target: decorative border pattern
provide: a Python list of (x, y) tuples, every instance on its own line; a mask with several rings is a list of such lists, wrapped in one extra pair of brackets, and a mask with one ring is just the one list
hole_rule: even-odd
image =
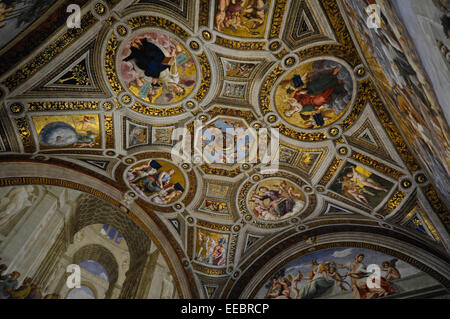
[(383, 208), (378, 211), (378, 214), (385, 216), (389, 215), (391, 213), (400, 206), (401, 202), (404, 200), (407, 195), (406, 193), (397, 189), (389, 200), (383, 207)]
[(343, 161), (343, 160), (336, 157), (330, 165), (327, 170), (325, 174), (321, 179), (318, 184), (325, 186), (327, 185), (334, 175), (339, 168)]
[(140, 28), (149, 27), (155, 27), (164, 29), (174, 34), (180, 38), (184, 41), (191, 35), (177, 24), (167, 19), (161, 17), (151, 16), (136, 16), (138, 17), (133, 17), (128, 20), (127, 23), (133, 31)]
[(202, 73), (202, 82), (198, 91), (195, 96), (195, 98), (198, 102), (202, 101), (207, 94), (211, 85), (211, 66), (205, 53), (201, 53), (203, 54), (197, 55), (198, 61), (200, 64), (201, 69)]
[(54, 42), (45, 48), (39, 55), (34, 58), (23, 67), (7, 78), (3, 83), (11, 92), (39, 71), (47, 64), (88, 30), (98, 21), (90, 11), (81, 19), (81, 28), (71, 29), (62, 35)]
[(260, 42), (240, 41), (232, 40), (223, 38), (223, 37), (218, 36), (217, 35), (215, 44), (228, 48), (237, 50), (250, 51), (260, 51), (265, 50), (266, 44), (265, 42)]
[(280, 34), (281, 28), (286, 7), (287, 3), (287, 0), (277, 0), (274, 7), (272, 19), (270, 32), (269, 35), (269, 39), (278, 38)]
[(145, 106), (139, 102), (135, 102), (135, 103), (131, 108), (131, 110), (135, 111), (144, 115), (162, 117), (174, 116), (176, 115), (185, 113), (186, 111), (182, 106), (178, 106), (169, 108), (164, 108), (164, 109)]
[(360, 153), (356, 151), (352, 151), (351, 156), (351, 158), (363, 164), (371, 167), (380, 172), (397, 180), (404, 176), (405, 176), (405, 174), (372, 158), (366, 155)]
[(95, 111), (99, 110), (99, 101), (55, 101), (53, 102), (32, 102), (28, 103), (28, 112), (35, 112), (56, 111)]
[(198, 22), (199, 26), (208, 26), (209, 15), (210, 5), (210, 0), (200, 0), (199, 8), (199, 12), (198, 17), (199, 15)]
[(36, 147), (32, 138), (30, 125), (26, 117), (22, 117), (24, 118), (19, 118), (15, 119), (16, 124), (24, 149), (25, 153), (31, 153), (35, 151)]

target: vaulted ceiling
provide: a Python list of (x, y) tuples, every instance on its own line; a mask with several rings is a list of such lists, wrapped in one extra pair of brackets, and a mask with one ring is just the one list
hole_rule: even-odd
[[(410, 142), (410, 129), (398, 121), (389, 100), (384, 83), (366, 53), (349, 9), (342, 0), (280, 0), (258, 1), (240, 16), (220, 10), (225, 1), (163, 0), (136, 1), (132, 0), (72, 0), (51, 2), (43, 15), (1, 49), (0, 84), (1, 104), (0, 185), (45, 184), (71, 188), (92, 194), (118, 208), (146, 231), (163, 252), (176, 280), (180, 295), (186, 297), (238, 297), (262, 266), (289, 256), (282, 252), (330, 248), (338, 245), (392, 250), (448, 285), (448, 278), (426, 261), (425, 255), (448, 263), (448, 212), (428, 170)], [(193, 134), (195, 120), (225, 132), (224, 128), (278, 129), (279, 170), (266, 172), (264, 163), (212, 163), (173, 159), (170, 153), (182, 135), (173, 134), (180, 127)], [(139, 59), (129, 60), (136, 38), (156, 45), (166, 58), (175, 57), (179, 78), (174, 86), (148, 81), (149, 74), (138, 70)], [(139, 172), (148, 172), (150, 161), (157, 171), (173, 171), (172, 179), (175, 189), (160, 196), (139, 177)], [(263, 194), (261, 187), (274, 191), (289, 187), (290, 201), (269, 211), (253, 199)], [(202, 258), (202, 238), (208, 237), (218, 242), (224, 238), (226, 254), (224, 260), (214, 263)], [(71, 3), (81, 5), (81, 28), (68, 29), (66, 7)], [(305, 94), (314, 85), (334, 89), (323, 95), (324, 89), (317, 89), (316, 101)], [(405, 102), (408, 96), (401, 90), (394, 90)], [(249, 139), (246, 152), (256, 143)], [(215, 141), (202, 141), (211, 147)]]

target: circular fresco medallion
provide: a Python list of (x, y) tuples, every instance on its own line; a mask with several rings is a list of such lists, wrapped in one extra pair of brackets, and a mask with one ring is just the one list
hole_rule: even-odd
[(338, 62), (330, 60), (323, 59), (305, 63), (297, 68), (286, 76), (277, 87), (275, 95), (275, 106), (278, 112), (285, 121), (296, 127), (310, 129), (325, 127), (335, 122), (344, 114), (348, 107), (353, 95), (354, 86), (351, 74), (345, 66)]
[(160, 31), (150, 31), (141, 33), (131, 39), (122, 49), (120, 67), (120, 76), (128, 88), (135, 96), (144, 101), (152, 104), (164, 106), (176, 103), (186, 98), (193, 91), (197, 78), (197, 70), (193, 58), (183, 45), (172, 37)]
[(254, 186), (249, 195), (248, 200), (248, 206), (253, 215), (260, 219), (267, 221), (276, 221), (283, 220), (298, 214), (306, 207), (306, 198), (304, 194), (298, 186), (287, 180), (278, 178), (264, 180)]
[(156, 205), (168, 205), (180, 199), (185, 191), (186, 187), (186, 181), (184, 176), (177, 166), (165, 160), (157, 159), (151, 159), (144, 162), (140, 162), (131, 167), (126, 173), (126, 179), (130, 187), (140, 196), (144, 199)]

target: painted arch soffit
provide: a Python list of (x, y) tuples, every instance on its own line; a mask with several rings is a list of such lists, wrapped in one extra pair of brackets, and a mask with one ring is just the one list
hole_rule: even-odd
[[(78, 189), (83, 182), (67, 181), (54, 173), (63, 169), (79, 173), (83, 181), (95, 181), (82, 189), (124, 208), (149, 233), (158, 229), (174, 272), (183, 272), (181, 295), (211, 298), (226, 295), (235, 280), (261, 256), (271, 256), (271, 247), (293, 236), (307, 240), (306, 234), (321, 227), (352, 226), (389, 231), (392, 236), (413, 246), (419, 242), (438, 254), (448, 249), (448, 211), (426, 173), (414, 156), (378, 90), (377, 79), (373, 77), (349, 29), (338, 1), (304, 1), (275, 0), (257, 1), (243, 8), (223, 8), (223, 1), (166, 0), (126, 1), (103, 0), (82, 2), (81, 29), (67, 29), (61, 16), (55, 17), (61, 26), (52, 34), (35, 35), (33, 52), (24, 53), (16, 43), (18, 61), (9, 50), (0, 53), (7, 58), (0, 77), (1, 113), (0, 165), (11, 170), (1, 170), (1, 185), (28, 183), (54, 183)], [(260, 160), (253, 163), (201, 162), (172, 159), (171, 150), (178, 145), (177, 129), (184, 128), (193, 135), (196, 121), (218, 131), (252, 129), (257, 133), (266, 128), (279, 130), (279, 170), (268, 173)], [(204, 144), (224, 156), (228, 145), (216, 144), (213, 138), (205, 138)], [(251, 136), (244, 143), (244, 157), (254, 143)], [(26, 29), (23, 42), (34, 32)], [(234, 159), (243, 154), (235, 146)], [(30, 167), (43, 167), (38, 175)], [(190, 292), (189, 281), (198, 286)], [(48, 29), (43, 23), (34, 30)], [(236, 10), (232, 18), (226, 14)], [(423, 223), (418, 228), (416, 219)]]

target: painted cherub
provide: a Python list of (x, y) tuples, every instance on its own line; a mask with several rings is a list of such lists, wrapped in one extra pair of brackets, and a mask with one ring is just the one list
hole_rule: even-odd
[(386, 271), (385, 279), (389, 281), (399, 279), (401, 278), (401, 275), (399, 271), (396, 267), (396, 265), (397, 259), (393, 259), (390, 261), (384, 261), (382, 264), (382, 270), (385, 271)]
[(334, 262), (330, 262), (326, 261), (325, 264), (327, 264), (327, 269), (329, 277), (330, 277), (335, 280), (337, 286), (339, 291), (347, 291), (347, 287), (346, 289), (343, 285), (344, 283), (348, 285), (348, 283), (344, 281), (343, 277), (341, 276), (337, 270), (336, 265)]

